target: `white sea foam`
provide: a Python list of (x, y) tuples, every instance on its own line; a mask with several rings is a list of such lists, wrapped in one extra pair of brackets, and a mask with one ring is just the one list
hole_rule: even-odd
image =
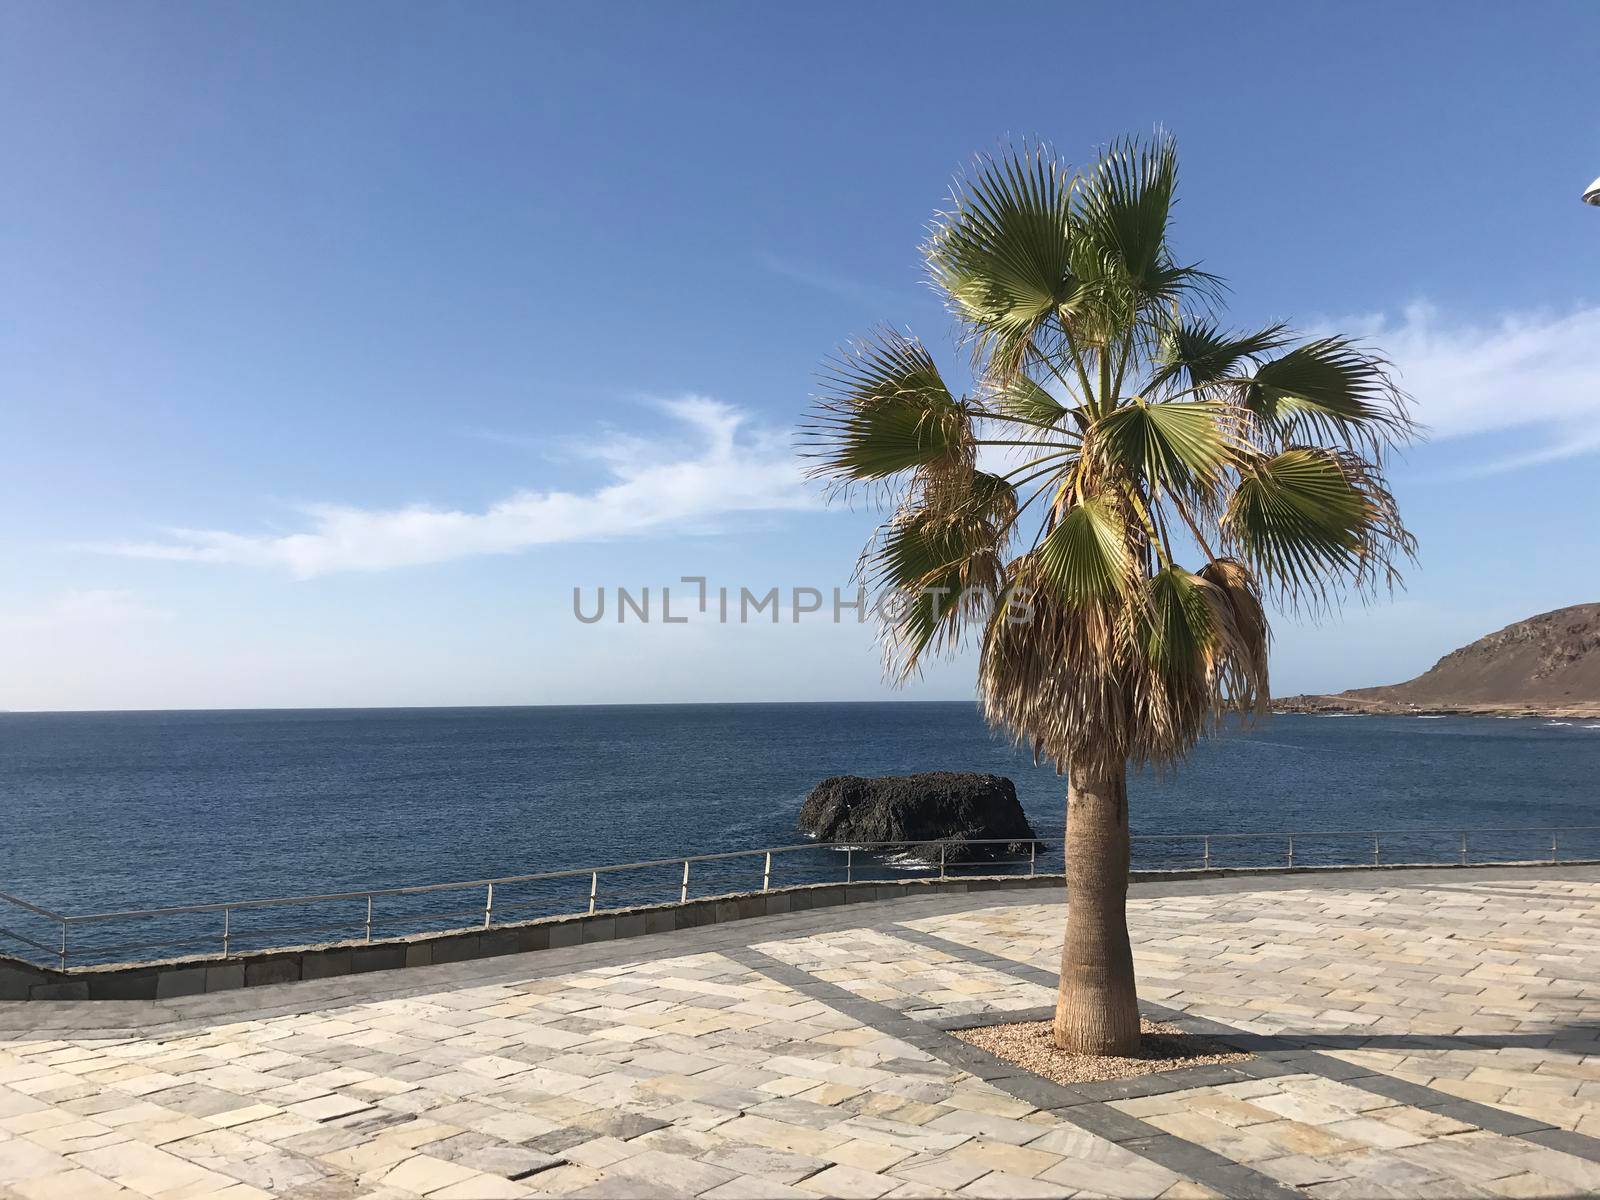
[(901, 852), (888, 855), (885, 860), (884, 865), (893, 869), (911, 871), (921, 870), (926, 871), (931, 869), (931, 864), (913, 854)]

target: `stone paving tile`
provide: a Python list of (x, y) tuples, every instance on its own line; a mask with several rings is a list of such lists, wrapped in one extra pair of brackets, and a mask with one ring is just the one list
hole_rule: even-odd
[[(1600, 1117), (1600, 1021), (1600, 965), (1589, 933), (1600, 898), (1600, 885), (1586, 880), (1546, 881), (1546, 902), (1529, 908), (1524, 885), (1475, 885), (1455, 875), (1449, 885), (1353, 889), (1319, 886), (1254, 893), (1133, 899), (1129, 914), (1144, 997), (1267, 1036), (1289, 1033), (1325, 1038), (1324, 1052), (1366, 1068), (1575, 1130)], [(1040, 924), (1044, 906), (1018, 905), (1006, 909), (912, 921), (912, 926), (997, 955), (1050, 968), (1059, 950)]]
[(952, 956), (907, 942), (888, 931), (873, 929), (849, 929), (832, 933), (757, 945), (760, 950), (863, 997), (923, 1018), (937, 1019), (974, 1014), (1018, 1010), (1054, 1002), (1053, 990), (1025, 985)]
[[(1129, 907), (1143, 996), (1192, 1017), (1219, 1020), (1273, 1048), (1316, 1050), (1308, 1071), (1287, 1059), (1277, 1074), (1059, 1109), (1069, 1092), (1003, 1088), (973, 1074), (983, 1060), (947, 1050), (929, 1022), (1045, 1007), (1061, 926), (1060, 896), (977, 892), (802, 913), (597, 946), (143, 1004), (35, 1002), (0, 1007), (0, 1197), (47, 1200), (114, 1195), (342, 1200), (576, 1195), (750, 1197), (1106, 1196), (1182, 1200), (1270, 1188), (1326, 1197), (1402, 1195), (1572, 1196), (1600, 1192), (1600, 1165), (1582, 1135), (1600, 1133), (1600, 948), (1591, 932), (1600, 898), (1600, 872), (1572, 870), (1537, 877), (1478, 873), (1211, 881), (1136, 890)], [(753, 970), (746, 946), (784, 970)]]
[[(1519, 1195), (1526, 1182), (1505, 1190), (1496, 1186), (1497, 1180), (1540, 1172), (1529, 1169), (1536, 1155), (1549, 1152), (1515, 1139), (1481, 1131), (1455, 1122), (1435, 1123), (1434, 1114), (1397, 1104), (1371, 1108), (1372, 1097), (1358, 1089), (1308, 1076), (1289, 1076), (1267, 1082), (1282, 1091), (1276, 1096), (1256, 1096), (1249, 1102), (1261, 1111), (1282, 1114), (1274, 1120), (1252, 1121), (1243, 1129), (1249, 1140), (1223, 1133), (1221, 1124), (1203, 1116), (1216, 1100), (1215, 1089), (1196, 1089), (1162, 1097), (1170, 1111), (1149, 1117), (1153, 1122), (1247, 1164), (1290, 1185), (1318, 1192), (1319, 1185), (1355, 1180), (1352, 1186), (1407, 1190), (1434, 1186), (1463, 1195)], [(1560, 1164), (1545, 1160), (1545, 1179), (1552, 1185), (1600, 1187), (1600, 1165), (1564, 1155)], [(1140, 1106), (1140, 1101), (1125, 1101), (1120, 1106)], [(1327, 1188), (1328, 1194), (1342, 1194), (1340, 1189)]]

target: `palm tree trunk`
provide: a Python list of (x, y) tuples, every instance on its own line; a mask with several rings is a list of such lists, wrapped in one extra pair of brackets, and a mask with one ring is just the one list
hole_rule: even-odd
[(1130, 848), (1125, 764), (1095, 773), (1072, 770), (1068, 795), (1065, 849), (1068, 909), (1054, 1028), (1056, 1045), (1075, 1054), (1127, 1055), (1138, 1051), (1140, 1031), (1132, 957), (1126, 922), (1126, 899), (1130, 861)]

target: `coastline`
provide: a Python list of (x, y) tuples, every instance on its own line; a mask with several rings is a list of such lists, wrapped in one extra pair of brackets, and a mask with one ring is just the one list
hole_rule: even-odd
[(1276, 715), (1308, 714), (1314, 715), (1427, 716), (1469, 716), (1568, 719), (1600, 719), (1600, 703), (1545, 704), (1533, 702), (1513, 703), (1415, 703), (1360, 698), (1342, 694), (1323, 695), (1306, 694), (1274, 699), (1269, 710)]

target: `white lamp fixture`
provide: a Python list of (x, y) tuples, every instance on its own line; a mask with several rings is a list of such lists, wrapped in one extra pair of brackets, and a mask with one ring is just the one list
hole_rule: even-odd
[(1585, 203), (1592, 205), (1600, 206), (1600, 178), (1597, 178), (1585, 191), (1583, 195), (1583, 199)]

